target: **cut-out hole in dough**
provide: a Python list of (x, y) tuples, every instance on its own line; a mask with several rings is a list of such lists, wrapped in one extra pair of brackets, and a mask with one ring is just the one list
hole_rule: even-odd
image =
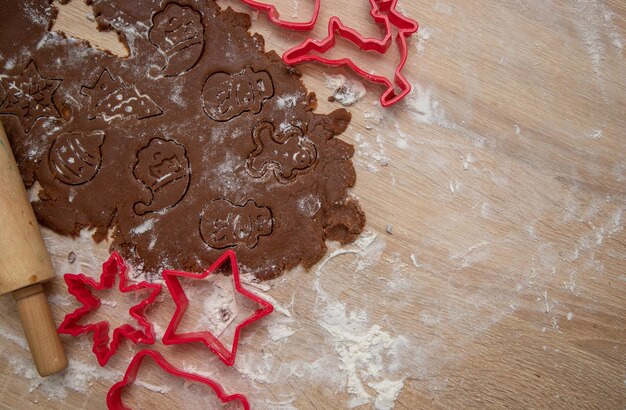
[[(107, 51), (119, 57), (129, 57), (129, 50), (127, 46), (120, 38), (120, 34), (113, 30), (100, 31), (97, 26), (93, 13), (92, 7), (84, 3), (84, 1), (74, 0), (70, 8), (67, 4), (60, 4), (58, 0), (55, 0), (52, 5), (58, 9), (58, 15), (50, 31), (55, 31), (60, 32), (67, 36), (82, 39), (88, 41), (91, 46), (95, 48)], [(91, 29), (87, 31), (84, 20), (89, 20), (89, 25)]]

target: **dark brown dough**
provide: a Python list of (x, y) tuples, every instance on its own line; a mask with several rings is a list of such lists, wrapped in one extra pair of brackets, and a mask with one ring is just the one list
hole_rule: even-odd
[(316, 96), (307, 92), (296, 71), (284, 64), (275, 52), (265, 52), (263, 37), (249, 34), (250, 17), (228, 9), (223, 11), (212, 1), (93, 1), (94, 12), (100, 28), (117, 30), (129, 49), (129, 58), (119, 58), (48, 30), (56, 12), (46, 0), (6, 1), (0, 19), (0, 114), (27, 186), (39, 180), (42, 190), (34, 207), (41, 223), (62, 234), (76, 235), (84, 228), (95, 228), (99, 240), (113, 227), (112, 246), (147, 274), (158, 274), (165, 268), (199, 271), (207, 267), (227, 247), (236, 250), (242, 271), (266, 280), (300, 264), (310, 268), (326, 252), (325, 240), (352, 242), (364, 228), (364, 215), (348, 191), (357, 179), (352, 162), (353, 147), (337, 138), (349, 126), (350, 114), (342, 109), (325, 116), (314, 113)]

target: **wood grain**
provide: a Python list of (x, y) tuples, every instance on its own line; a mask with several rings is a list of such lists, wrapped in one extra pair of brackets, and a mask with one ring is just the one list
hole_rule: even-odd
[[(245, 392), (257, 408), (344, 408), (352, 397), (346, 384), (356, 378), (371, 396), (364, 408), (374, 407), (378, 392), (367, 384), (381, 380), (404, 381), (395, 408), (625, 408), (626, 402), (626, 134), (625, 3), (617, 0), (595, 1), (399, 1), (403, 10), (421, 22), (420, 39), (413, 39), (406, 73), (416, 89), (406, 102), (384, 112), (376, 104), (379, 88), (368, 85), (368, 96), (350, 109), (355, 120), (343, 138), (355, 144), (358, 185), (355, 190), (367, 215), (369, 233), (378, 237), (367, 247), (349, 246), (307, 272), (299, 268), (273, 282), (268, 293), (281, 307), (273, 316), (244, 334), (236, 368), (228, 370), (199, 346), (159, 348), (175, 364), (195, 367), (218, 379), (233, 392)], [(42, 381), (31, 373), (13, 302), (5, 298), (0, 302), (3, 324), (1, 404), (7, 408), (103, 408), (106, 391), (124, 370), (133, 352), (126, 343), (103, 371), (97, 368), (88, 338), (65, 338), (71, 365), (63, 379)], [(107, 254), (106, 244), (93, 245), (86, 255), (84, 240), (59, 239), (45, 232), (58, 274), (79, 270), (95, 275)], [(368, 362), (346, 370), (345, 349), (357, 348), (352, 341), (377, 332), (393, 341), (378, 357), (373, 347), (371, 365), (381, 358), (383, 370), (369, 380), (364, 377)], [(324, 22), (334, 13), (366, 33), (377, 34), (364, 5), (348, 0), (322, 2), (321, 22), (313, 34), (319, 38), (325, 34)], [(318, 93), (321, 112), (338, 107), (325, 100), (333, 92), (324, 85), (325, 74), (349, 73), (313, 65), (300, 67), (307, 86)], [(305, 37), (301, 34), (287, 34), (271, 26), (261, 14), (253, 23), (253, 30), (265, 35), (267, 48), (281, 52)], [(56, 321), (75, 307), (59, 277), (51, 286)], [(75, 0), (67, 6), (67, 32), (82, 33), (90, 23), (81, 4)], [(166, 297), (148, 316), (162, 328), (168, 323), (173, 307)], [(327, 317), (336, 309), (344, 309), (345, 334), (336, 334)], [(275, 341), (269, 337), (279, 324), (285, 324), (296, 333)], [(384, 73), (396, 57), (363, 60)], [(175, 402), (175, 392), (153, 396), (157, 408)], [(76, 248), (77, 262), (69, 265), (66, 254)], [(289, 16), (292, 1), (277, 1)], [(233, 0), (220, 3), (248, 10)]]
[(68, 362), (60, 337), (57, 332), (57, 328), (52, 316), (51, 309), (46, 295), (41, 284), (35, 284), (13, 292), (13, 296), (24, 333), (29, 349), (32, 354), (32, 359), (39, 375), (45, 377), (59, 372), (67, 368)]

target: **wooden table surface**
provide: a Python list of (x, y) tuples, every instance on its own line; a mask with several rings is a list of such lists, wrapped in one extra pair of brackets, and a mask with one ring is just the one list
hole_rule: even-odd
[[(405, 72), (415, 90), (405, 102), (385, 111), (376, 104), (380, 88), (367, 84), (367, 96), (350, 108), (354, 122), (342, 138), (356, 145), (357, 195), (367, 216), (366, 234), (355, 244), (341, 248), (331, 243), (327, 258), (310, 270), (297, 269), (270, 283), (247, 285), (277, 304), (276, 312), (244, 331), (236, 367), (227, 368), (202, 346), (157, 347), (175, 364), (216, 378), (231, 392), (245, 392), (255, 408), (427, 408), (626, 408), (626, 58), (626, 3), (620, 0), (486, 1), (400, 0), (400, 9), (421, 22), (420, 35), (410, 41), (411, 55)], [(0, 408), (104, 408), (106, 391), (122, 374), (137, 347), (125, 342), (106, 368), (100, 368), (91, 352), (90, 337), (63, 337), (71, 363), (67, 372), (44, 380), (35, 375), (11, 298), (1, 299)], [(147, 368), (145, 380), (128, 395), (144, 408), (200, 407), (201, 388), (186, 386)], [(81, 271), (95, 276), (108, 254), (107, 244), (94, 245), (89, 238), (69, 239), (44, 231), (58, 274)], [(76, 0), (63, 8), (55, 27), (115, 51), (120, 49), (113, 34), (94, 33), (85, 5)], [(325, 23), (333, 13), (368, 35), (379, 35), (376, 25), (369, 20), (367, 3), (348, 0), (323, 1), (320, 22), (313, 33), (318, 39), (326, 33)], [(352, 76), (346, 71), (309, 65), (301, 67), (308, 88), (318, 93), (321, 112), (339, 107), (325, 100), (333, 93), (325, 84), (325, 74)], [(252, 27), (266, 36), (267, 48), (281, 52), (305, 38), (303, 34), (286, 34), (259, 15)], [(56, 321), (77, 307), (60, 277), (49, 287)], [(174, 307), (166, 297), (147, 314), (161, 337)], [(123, 317), (128, 301), (110, 300), (98, 314)], [(283, 15), (291, 15), (299, 2), (301, 17), (307, 14), (310, 1), (281, 1)], [(382, 73), (392, 66), (397, 56), (362, 60)], [(234, 0), (222, 1), (240, 10), (248, 10)], [(67, 254), (74, 250), (77, 262), (69, 264)]]

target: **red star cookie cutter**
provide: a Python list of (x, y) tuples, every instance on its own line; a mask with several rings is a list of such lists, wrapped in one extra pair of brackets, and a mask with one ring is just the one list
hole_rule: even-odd
[[(338, 17), (332, 17), (329, 22), (328, 29), (328, 36), (320, 41), (309, 39), (285, 52), (283, 59), (286, 64), (294, 65), (312, 61), (331, 66), (339, 66), (346, 65), (362, 77), (372, 82), (385, 85), (386, 89), (380, 99), (382, 107), (388, 107), (397, 103), (410, 93), (411, 85), (402, 73), (404, 67), (408, 58), (407, 38), (418, 31), (419, 26), (416, 21), (405, 16), (397, 10), (397, 0), (370, 0), (371, 6), (370, 14), (376, 22), (383, 25), (386, 33), (383, 39), (366, 38), (355, 30), (344, 25)], [(385, 76), (377, 75), (359, 66), (350, 58), (329, 59), (321, 55), (335, 47), (337, 36), (346, 40), (366, 52), (375, 52), (379, 54), (385, 54), (394, 41), (392, 34), (392, 26), (397, 28), (398, 32), (395, 38), (401, 57), (399, 64), (396, 68), (394, 82)], [(395, 86), (401, 91), (396, 93)]]
[[(136, 343), (153, 344), (155, 339), (151, 324), (147, 320), (144, 315), (145, 308), (154, 302), (161, 289), (161, 285), (144, 282), (126, 286), (126, 266), (122, 257), (115, 251), (102, 266), (102, 272), (99, 283), (83, 274), (65, 274), (64, 277), (69, 291), (83, 306), (66, 315), (57, 332), (64, 334), (69, 334), (73, 336), (93, 331), (93, 350), (100, 366), (104, 366), (116, 352), (123, 336)], [(91, 293), (93, 292), (89, 289), (100, 290), (112, 289), (115, 283), (115, 278), (119, 273), (119, 292), (124, 293), (134, 292), (146, 289), (150, 289), (150, 294), (138, 304), (130, 308), (129, 313), (139, 324), (142, 329), (137, 329), (127, 323), (114, 329), (111, 342), (109, 338), (109, 329), (110, 325), (106, 320), (86, 325), (77, 324), (84, 316), (100, 307), (102, 301)]]
[(252, 0), (241, 0), (242, 2), (259, 11), (266, 13), (271, 22), (283, 28), (299, 31), (308, 31), (312, 30), (316, 23), (319, 16), (320, 6), (321, 0), (315, 0), (313, 15), (309, 21), (303, 22), (295, 22), (281, 19), (277, 8), (273, 5), (258, 1)]
[[(242, 328), (273, 312), (273, 305), (248, 291), (241, 286), (238, 267), (235, 253), (230, 250), (223, 253), (218, 260), (211, 265), (204, 273), (200, 274), (187, 272), (167, 270), (163, 271), (163, 277), (176, 305), (176, 310), (172, 319), (167, 328), (162, 340), (165, 345), (169, 345), (196, 342), (202, 343), (215, 353), (227, 366), (234, 366), (240, 332)], [(230, 263), (236, 292), (253, 301), (260, 306), (254, 313), (236, 326), (230, 351), (211, 331), (202, 331), (186, 333), (175, 333), (188, 307), (189, 301), (179, 281), (178, 277), (202, 280), (206, 278), (226, 263)]]
[(107, 405), (110, 410), (131, 410), (122, 402), (122, 392), (125, 387), (134, 383), (138, 373), (145, 358), (150, 357), (162, 369), (171, 375), (191, 381), (201, 383), (208, 386), (214, 391), (221, 402), (225, 404), (238, 401), (245, 410), (249, 410), (250, 406), (248, 400), (244, 395), (240, 394), (227, 395), (220, 384), (211, 379), (205, 378), (198, 375), (185, 372), (175, 367), (171, 364), (158, 352), (151, 350), (142, 350), (134, 356), (122, 380), (111, 387), (107, 395)]

